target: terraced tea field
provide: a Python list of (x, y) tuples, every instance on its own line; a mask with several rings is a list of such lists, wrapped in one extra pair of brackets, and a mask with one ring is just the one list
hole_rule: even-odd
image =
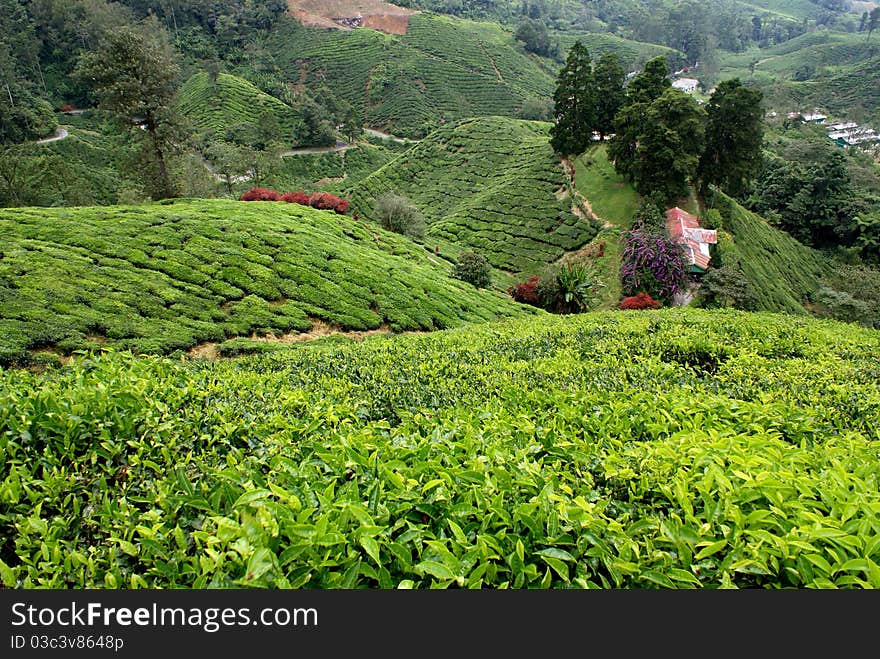
[(389, 128), (395, 134), (407, 137), (421, 136), (441, 118), (449, 119), (496, 114), (514, 117), (527, 98), (552, 96), (557, 70), (545, 61), (522, 52), (511, 33), (492, 23), (477, 23), (439, 15), (419, 14), (411, 17), (407, 34), (391, 36), (367, 29), (328, 31), (305, 28), (291, 20), (278, 26), (268, 44), (276, 62), (291, 81), (307, 84), (323, 83), (362, 112), (367, 126)]
[(221, 138), (226, 130), (240, 123), (258, 123), (261, 113), (268, 112), (277, 120), (283, 142), (290, 145), (298, 145), (303, 131), (303, 120), (295, 110), (281, 101), (263, 92), (245, 79), (222, 73), (218, 75), (216, 83), (211, 83), (208, 73), (201, 72), (194, 75), (181, 87), (179, 94), (179, 110), (200, 130)]
[(281, 202), (246, 202), (199, 200), (147, 206), (50, 209), (26, 208), (0, 210), (0, 235), (4, 236), (0, 266), (0, 364), (55, 361), (58, 355), (104, 346), (146, 353), (164, 353), (188, 349), (203, 342), (220, 342), (233, 337), (304, 332), (318, 319), (344, 329), (429, 330), (533, 312), (499, 294), (482, 290), (448, 276), (452, 267), (409, 240), (333, 213)]
[(594, 223), (574, 216), (566, 177), (548, 142), (549, 124), (493, 117), (463, 121), (441, 128), (353, 188), (349, 195), (362, 217), (372, 218), (374, 199), (387, 190), (407, 196), (426, 216), (429, 238), (482, 253), (499, 269), (517, 272), (532, 272), (589, 242), (599, 229)]
[(492, 323), (438, 333), (293, 349), (257, 357), (210, 363), (113, 355), (86, 358), (47, 374), (0, 370), (0, 538), (0, 579), (8, 588), (771, 588), (880, 588), (880, 333), (849, 325), (790, 316), (682, 310), (615, 312)]

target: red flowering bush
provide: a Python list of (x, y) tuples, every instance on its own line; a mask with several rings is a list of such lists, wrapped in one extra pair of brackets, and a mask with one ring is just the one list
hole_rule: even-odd
[(538, 292), (538, 285), (541, 279), (537, 276), (532, 276), (526, 281), (512, 286), (507, 290), (515, 301), (526, 304), (539, 307), (541, 306), (541, 301)]
[(333, 210), (340, 214), (346, 213), (350, 207), (349, 200), (340, 198), (332, 194), (323, 192), (317, 192), (310, 195), (302, 191), (280, 193), (266, 188), (253, 188), (240, 196), (239, 201), (282, 201), (324, 210)]
[(252, 188), (240, 196), (239, 201), (277, 201), (281, 199), (281, 195), (276, 191), (264, 188)]
[(632, 310), (655, 309), (659, 308), (660, 304), (647, 293), (642, 292), (636, 295), (623, 298), (619, 306), (620, 310)]

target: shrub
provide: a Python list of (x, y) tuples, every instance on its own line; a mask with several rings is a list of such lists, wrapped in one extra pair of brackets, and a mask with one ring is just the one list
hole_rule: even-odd
[(666, 216), (661, 207), (657, 202), (657, 199), (649, 197), (642, 202), (633, 218), (633, 227), (638, 229), (650, 231), (662, 231), (665, 227)]
[(841, 321), (858, 323), (872, 328), (875, 321), (869, 305), (865, 302), (854, 297), (847, 292), (839, 291), (826, 287), (822, 287), (813, 296), (819, 316), (836, 319)]
[(660, 233), (638, 229), (623, 233), (624, 250), (622, 254), (620, 272), (624, 293), (628, 295), (645, 292), (662, 301), (670, 301), (686, 285), (686, 273), (683, 247)]
[(252, 188), (240, 196), (239, 201), (277, 201), (281, 199), (281, 195), (276, 191), (264, 188)]
[(711, 268), (702, 279), (699, 294), (700, 306), (707, 308), (731, 307), (744, 310), (752, 310), (756, 305), (756, 299), (750, 283), (737, 264), (726, 264), (719, 268)]
[(350, 203), (348, 199), (343, 198), (338, 201), (335, 211), (339, 214), (344, 214), (348, 211), (350, 207)]
[(566, 314), (583, 312), (589, 309), (593, 300), (595, 291), (601, 284), (586, 266), (581, 263), (565, 263), (558, 270), (552, 271), (538, 282), (537, 291), (543, 307), (551, 312)]
[(392, 193), (384, 193), (375, 199), (374, 213), (383, 228), (400, 234), (407, 235), (416, 239), (424, 239), (426, 227), (423, 215), (406, 197)]
[(622, 310), (632, 310), (657, 309), (661, 305), (648, 294), (643, 292), (633, 296), (625, 297), (620, 303), (619, 308)]
[(541, 300), (538, 292), (538, 288), (540, 280), (539, 276), (532, 276), (526, 281), (510, 287), (507, 291), (515, 301), (537, 307), (541, 307)]
[(483, 288), (488, 287), (491, 283), (491, 267), (486, 257), (480, 254), (472, 252), (467, 252), (460, 255), (453, 269), (453, 276), (457, 278), (470, 283), (479, 288)]

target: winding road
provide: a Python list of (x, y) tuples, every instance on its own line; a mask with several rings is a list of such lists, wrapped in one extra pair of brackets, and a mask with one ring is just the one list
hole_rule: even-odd
[(44, 138), (36, 141), (35, 143), (39, 144), (43, 144), (48, 143), (59, 141), (65, 139), (69, 136), (69, 132), (63, 128), (56, 128), (56, 129), (52, 137)]

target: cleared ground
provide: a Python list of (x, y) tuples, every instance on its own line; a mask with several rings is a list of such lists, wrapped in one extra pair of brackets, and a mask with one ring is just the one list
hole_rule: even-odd
[(351, 29), (345, 25), (335, 21), (339, 19), (352, 19), (356, 17), (362, 17), (362, 26), (391, 34), (405, 34), (408, 28), (409, 17), (417, 12), (378, 0), (337, 0), (333, 1), (307, 0), (289, 0), (288, 5), (291, 14), (306, 26), (328, 28)]

